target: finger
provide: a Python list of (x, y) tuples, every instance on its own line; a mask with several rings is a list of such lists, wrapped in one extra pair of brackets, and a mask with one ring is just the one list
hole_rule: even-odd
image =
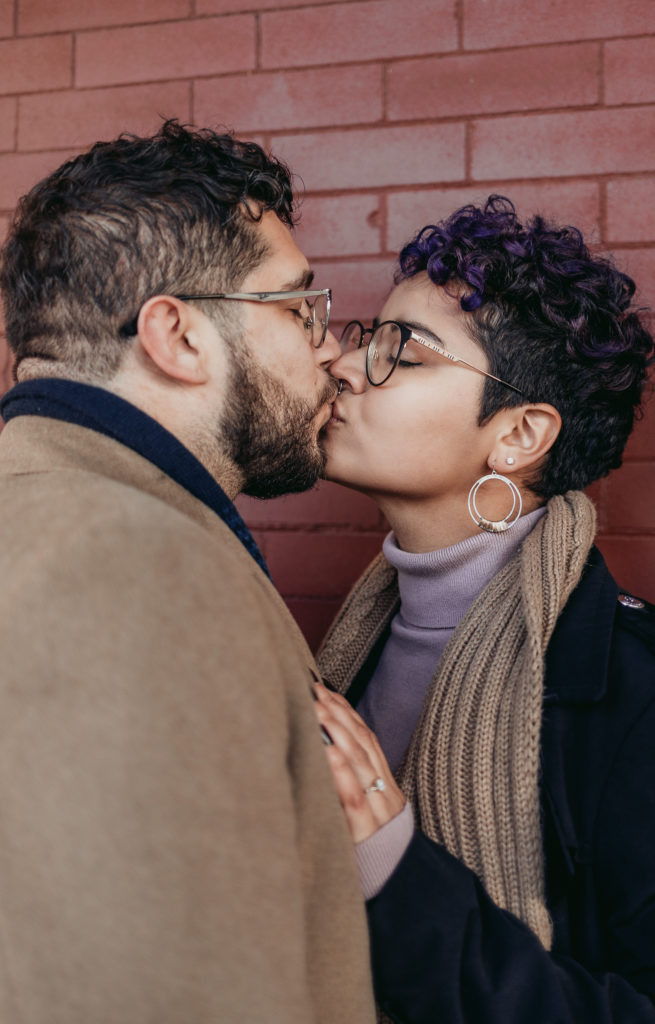
[(361, 743), (358, 736), (348, 725), (339, 719), (326, 707), (317, 705), (316, 712), (319, 723), (325, 727), (333, 741), (347, 759), (353, 769), (357, 773), (362, 785), (368, 784), (368, 780), (378, 774), (378, 764), (372, 760), (366, 745)]
[(326, 724), (338, 752), (348, 763), (351, 773), (357, 780), (363, 794), (371, 800), (375, 817), (379, 823), (383, 823), (401, 811), (406, 799), (397, 785), (383, 754), (378, 758), (371, 758), (369, 751), (358, 742), (357, 738), (338, 721), (326, 707), (317, 707), (317, 714), (319, 721)]
[(372, 742), (377, 743), (376, 738), (362, 718), (342, 694), (333, 693), (321, 684), (316, 684), (315, 689), (317, 700), (321, 706), (330, 710), (343, 724), (357, 735), (361, 732), (362, 736), (370, 735)]
[(372, 764), (377, 775), (383, 772), (390, 775), (385, 756), (375, 735), (349, 705), (343, 706), (338, 704), (318, 701), (316, 707), (316, 711), (320, 721), (331, 734), (332, 729), (339, 727), (339, 734), (343, 736), (343, 729), (351, 737), (352, 743), (366, 753), (368, 761)]
[(331, 747), (327, 752), (336, 790), (345, 815), (350, 833), (355, 843), (361, 842), (375, 833), (384, 822), (380, 817), (380, 809), (376, 810), (364, 793), (357, 776), (353, 771), (351, 766), (338, 747)]

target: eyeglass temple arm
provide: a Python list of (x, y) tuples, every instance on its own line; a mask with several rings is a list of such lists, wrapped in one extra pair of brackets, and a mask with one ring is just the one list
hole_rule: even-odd
[(247, 300), (259, 302), (272, 302), (287, 299), (308, 297), (324, 295), (331, 300), (330, 289), (318, 289), (316, 290), (278, 291), (254, 293), (225, 293), (176, 295), (175, 297), (181, 300), (207, 300), (214, 299), (237, 300)]
[(516, 387), (488, 372), (484, 371), (463, 359), (454, 355), (440, 346), (412, 332), (411, 333), (411, 339), (426, 347), (434, 351), (448, 359), (454, 363), (461, 363), (481, 375), (490, 378), (522, 395), (522, 392)]

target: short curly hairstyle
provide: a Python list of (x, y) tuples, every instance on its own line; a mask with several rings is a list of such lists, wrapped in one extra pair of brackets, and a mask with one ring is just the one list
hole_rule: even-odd
[(544, 498), (585, 487), (621, 464), (623, 451), (638, 411), (648, 367), (653, 358), (653, 339), (645, 325), (643, 311), (631, 306), (636, 284), (608, 258), (590, 253), (577, 228), (556, 226), (537, 215), (522, 226), (509, 199), (492, 194), (483, 207), (466, 205), (441, 223), (424, 227), (400, 252), (396, 282), (426, 271), (434, 285), (456, 287), (471, 336), (486, 354), (492, 373), (520, 388), (522, 396), (488, 378), (484, 388), (479, 423), (484, 424), (502, 408), (535, 401), (552, 404), (562, 416), (562, 430), (530, 487)]
[(7, 337), (17, 362), (31, 356), (64, 364), (67, 369), (103, 378), (113, 374), (135, 330), (139, 307), (152, 295), (233, 291), (266, 254), (254, 225), (264, 210), (272, 210), (290, 227), (294, 219), (294, 201), (288, 168), (257, 145), (206, 129), (194, 129), (169, 119), (152, 138), (125, 134), (113, 141), (101, 142), (64, 164), (22, 198), (4, 249), (0, 281), (4, 302)]

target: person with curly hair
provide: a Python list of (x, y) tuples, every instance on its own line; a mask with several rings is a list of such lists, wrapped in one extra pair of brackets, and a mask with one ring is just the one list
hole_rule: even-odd
[(94, 145), (39, 182), (21, 202), (4, 250), (0, 283), (18, 384), (0, 402), (6, 425), (0, 437), (0, 603), (2, 734), (0, 739), (1, 877), (0, 1022), (40, 1024), (371, 1024), (375, 1017), (365, 913), (350, 841), (325, 760), (309, 691), (317, 670), (311, 653), (270, 579), (262, 553), (233, 503), (239, 491), (261, 496), (302, 490), (313, 485), (325, 461), (318, 433), (329, 417), (337, 386), (327, 369), (340, 350), (328, 327), (331, 292), (313, 287), (311, 266), (291, 236), (295, 204), (289, 169), (254, 143), (168, 121), (151, 137), (124, 136)]
[(353, 320), (342, 333), (342, 354), (331, 367), (341, 386), (326, 433), (327, 477), (373, 497), (392, 526), (381, 553), (357, 582), (318, 653), (325, 686), (316, 686), (318, 718), (332, 740), (327, 755), (356, 847), (369, 918), (374, 977), (382, 1018), (412, 1024), (655, 1022), (655, 607), (618, 588), (594, 543), (596, 512), (582, 489), (620, 464), (653, 356), (653, 340), (633, 299), (636, 285), (609, 260), (588, 250), (579, 231), (535, 217), (523, 226), (509, 200), (492, 195), (483, 207), (467, 206), (419, 232), (401, 251), (395, 285), (371, 328)]

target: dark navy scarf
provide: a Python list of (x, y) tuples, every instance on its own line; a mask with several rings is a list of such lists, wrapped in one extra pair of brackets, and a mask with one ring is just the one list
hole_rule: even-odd
[(0, 400), (0, 414), (6, 422), (18, 415), (34, 415), (61, 420), (88, 428), (106, 435), (138, 453), (160, 469), (215, 512), (235, 534), (270, 579), (270, 573), (253, 537), (236, 508), (216, 481), (197, 458), (172, 434), (140, 409), (104, 389), (63, 379), (48, 378), (19, 383)]

